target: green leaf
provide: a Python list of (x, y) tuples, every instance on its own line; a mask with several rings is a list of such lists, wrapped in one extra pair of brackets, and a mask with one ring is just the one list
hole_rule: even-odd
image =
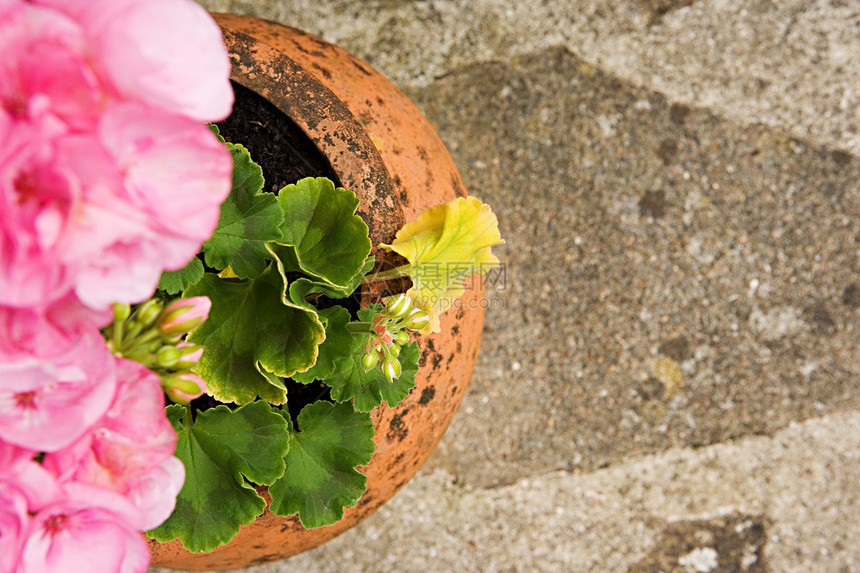
[[(338, 362), (334, 373), (323, 381), (331, 388), (331, 398), (339, 402), (354, 400), (354, 409), (365, 413), (380, 405), (383, 400), (392, 408), (406, 397), (415, 385), (415, 376), (418, 370), (418, 362), (420, 355), (418, 344), (414, 341), (403, 347), (398, 358), (401, 364), (402, 370), (400, 377), (392, 383), (387, 380), (378, 366), (366, 373), (360, 363), (364, 350), (364, 345), (370, 334), (353, 334), (351, 354), (344, 359)], [(382, 308), (378, 305), (373, 305), (367, 309), (359, 310), (359, 320), (368, 321), (372, 318), (375, 309)]]
[(300, 431), (291, 433), (290, 449), (285, 457), (286, 467), (283, 477), (268, 489), (272, 498), (271, 511), (277, 515), (286, 516), (298, 513), (302, 523), (307, 529), (332, 524), (343, 518), (343, 509), (354, 506), (364, 492), (367, 478), (354, 468), (368, 463), (375, 449), (373, 425), (369, 414), (356, 412), (349, 404), (337, 404), (321, 401), (304, 407), (297, 420)]
[[(278, 273), (271, 269), (253, 282), (261, 284), (260, 290), (267, 293), (257, 314), (258, 345), (256, 351), (256, 356), (262, 366), (271, 373), (281, 377), (290, 377), (299, 372), (303, 372), (310, 368), (317, 360), (320, 345), (325, 339), (325, 329), (316, 310), (295, 305), (287, 297), (285, 284)], [(278, 304), (272, 299), (270, 293), (278, 291)]]
[(286, 299), (284, 283), (279, 273), (270, 268), (253, 281), (224, 280), (208, 272), (202, 281), (185, 292), (186, 296), (208, 295), (212, 304), (208, 320), (201, 324), (189, 337), (189, 341), (204, 346), (204, 351), (195, 370), (207, 383), (210, 394), (220, 401), (242, 404), (254, 401), (258, 396), (272, 403), (279, 404), (286, 402), (286, 389), (279, 377), (288, 377), (312, 367), (317, 357), (319, 344), (324, 340), (325, 330), (315, 311), (300, 307)]
[(190, 260), (185, 266), (180, 269), (173, 271), (165, 271), (162, 275), (159, 283), (158, 288), (170, 294), (177, 294), (203, 279), (204, 269), (202, 262), (196, 257)]
[[(316, 294), (322, 294), (334, 300), (345, 298), (353, 294), (361, 283), (363, 277), (373, 268), (375, 261), (374, 256), (368, 256), (361, 270), (356, 274), (348, 285), (341, 287), (318, 280), (305, 278), (298, 279), (292, 282), (289, 287), (289, 297), (295, 303), (302, 306), (310, 306), (306, 297)], [(279, 260), (287, 260), (283, 265), (284, 271), (289, 270), (290, 258), (290, 251), (294, 252), (291, 247), (277, 246), (270, 249)]]
[(233, 184), (230, 196), (222, 205), (218, 225), (212, 236), (203, 246), (207, 265), (220, 270), (231, 267), (236, 276), (242, 278), (253, 278), (260, 275), (266, 267), (269, 254), (265, 247), (266, 242), (282, 240), (281, 226), (284, 222), (284, 214), (273, 194), (261, 193), (264, 181), (261, 168), (251, 160), (248, 150), (237, 144), (227, 144), (234, 159)]
[(252, 522), (266, 507), (265, 501), (248, 482), (264, 485), (272, 484), (282, 476), (290, 443), (288, 426), (285, 419), (264, 402), (256, 402), (232, 411), (223, 405), (200, 413), (192, 424), (191, 415), (183, 406), (172, 405), (167, 407), (167, 414), (178, 435), (176, 455), (186, 467), (186, 480), (178, 496), (175, 510), (165, 522), (147, 533), (152, 538), (163, 543), (179, 538), (185, 548), (191, 552), (211, 551), (232, 539), (242, 525)]
[(347, 357), (351, 351), (352, 335), (347, 326), (350, 321), (350, 314), (345, 308), (338, 306), (328, 308), (317, 311), (320, 318), (325, 326), (325, 340), (319, 345), (319, 354), (315, 363), (310, 369), (303, 373), (297, 372), (292, 377), (296, 382), (307, 384), (317, 380), (325, 380), (334, 372), (337, 362)]
[[(328, 378), (334, 371), (336, 363), (351, 353), (352, 335), (346, 326), (350, 320), (349, 313), (342, 307), (334, 306), (326, 309), (316, 311), (325, 326), (325, 340), (319, 347), (319, 355), (314, 366), (304, 373), (298, 372), (291, 377), (296, 381), (305, 384)], [(344, 287), (338, 287), (316, 280), (300, 278), (289, 285), (289, 298), (295, 305), (314, 310), (307, 298), (317, 294), (322, 294), (332, 299), (344, 298), (352, 294), (361, 282), (362, 277), (371, 270), (374, 264), (374, 256), (368, 256), (361, 270), (354, 278), (351, 284)], [(291, 263), (289, 256), (282, 258), (281, 254), (295, 252), (289, 247), (270, 245), (270, 250), (275, 255), (282, 278), (286, 281), (284, 268)]]
[(334, 183), (325, 178), (306, 178), (287, 186), (279, 192), (278, 201), (286, 215), (282, 227), (283, 238), (277, 242), (294, 248), (296, 260), (305, 273), (337, 286), (348, 286), (362, 269), (371, 248), (367, 225), (355, 213), (359, 201), (353, 192), (340, 188), (335, 188)]
[(220, 130), (216, 124), (209, 123), (207, 126), (216, 136), (221, 143), (226, 143), (226, 141), (220, 133)]

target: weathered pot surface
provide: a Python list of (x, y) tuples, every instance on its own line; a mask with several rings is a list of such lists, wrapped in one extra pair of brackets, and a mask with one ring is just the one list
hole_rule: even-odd
[[(253, 18), (229, 14), (215, 14), (232, 57), (232, 79), (266, 98), (298, 124), (328, 159), (343, 186), (355, 191), (362, 201), (358, 212), (368, 224), (374, 244), (391, 241), (397, 229), (428, 207), (467, 194), (455, 166), (437, 134), (411, 102), (385, 78), (347, 52), (316, 37), (285, 26)], [(246, 567), (283, 559), (323, 544), (373, 513), (414, 475), (438, 443), (464, 395), (477, 357), (484, 315), (480, 302), (484, 289), (477, 288), (464, 294), (459, 308), (442, 314), (441, 333), (420, 337), (421, 364), (412, 393), (394, 409), (384, 404), (373, 411), (376, 450), (369, 465), (359, 469), (368, 476), (367, 490), (357, 506), (346, 510), (343, 519), (334, 525), (306, 531), (296, 516), (281, 518), (267, 511), (253, 523), (243, 527), (232, 542), (210, 553), (194, 554), (185, 551), (178, 541), (162, 544), (150, 542), (154, 566), (196, 570), (219, 570)]]

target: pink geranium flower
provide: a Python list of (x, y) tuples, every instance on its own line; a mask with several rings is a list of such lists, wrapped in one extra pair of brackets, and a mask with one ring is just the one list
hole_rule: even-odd
[(121, 0), (81, 2), (46, 0), (40, 3), (14, 2), (0, 6), (0, 78), (0, 139), (5, 143), (0, 151), (0, 305), (22, 308), (44, 305), (72, 291), (88, 306), (102, 310), (114, 302), (138, 303), (151, 295), (163, 270), (177, 270), (197, 253), (214, 228), (231, 185), (232, 163), (229, 153), (201, 121), (225, 118), (232, 104), (228, 59), (217, 25), (201, 7), (188, 0)]
[(20, 553), (29, 531), (31, 519), (30, 514), (51, 503), (61, 496), (61, 491), (54, 477), (32, 459), (35, 453), (0, 441), (0, 573), (14, 573), (18, 570), (16, 566)]
[(99, 332), (94, 331), (82, 335), (69, 344), (68, 350), (58, 356), (45, 359), (37, 355), (21, 355), (6, 358), (0, 365), (0, 440), (34, 451), (55, 451), (70, 445), (88, 430), (107, 410), (113, 400), (116, 387), (116, 366)]
[(68, 571), (84, 566), (89, 573), (144, 573), (150, 561), (148, 546), (137, 530), (135, 509), (122, 497), (111, 491), (76, 483), (69, 483), (63, 490), (64, 495), (53, 503), (41, 509), (32, 519), (20, 557), (19, 571), (29, 572)]
[(36, 0), (37, 4), (60, 10), (81, 24), (92, 41), (94, 51), (98, 58), (98, 65), (106, 80), (125, 98), (142, 101), (150, 106), (182, 115), (198, 121), (217, 122), (229, 116), (234, 95), (229, 82), (230, 60), (222, 39), (221, 30), (204, 8), (190, 0), (90, 0), (86, 2), (70, 2), (66, 0)]
[[(150, 560), (146, 544), (138, 532), (157, 526), (170, 515), (184, 480), (184, 465), (173, 455), (177, 437), (165, 414), (161, 379), (140, 364), (113, 357), (99, 330), (111, 321), (111, 303), (138, 303), (151, 296), (163, 271), (181, 268), (211, 235), (231, 186), (232, 157), (203, 122), (223, 120), (231, 110), (230, 62), (218, 27), (205, 10), (191, 0), (0, 0), (0, 233), (0, 573), (67, 571), (82, 567), (94, 572), (144, 572)], [(43, 463), (33, 461), (38, 452), (45, 453)]]
[(164, 411), (165, 401), (159, 378), (139, 363), (116, 358), (119, 383), (116, 397), (107, 413), (79, 440), (68, 448), (46, 455), (43, 464), (63, 481), (73, 480), (109, 489), (126, 496), (138, 511), (140, 529), (149, 529), (158, 525), (170, 515), (184, 480), (184, 468), (181, 462), (173, 457), (177, 436)]
[(79, 135), (32, 137), (4, 159), (0, 151), (0, 255), (0, 304), (21, 307), (44, 304), (73, 289), (80, 300), (92, 308), (102, 309), (114, 302), (137, 303), (152, 294), (163, 270), (179, 269), (196, 254), (217, 225), (221, 205), (231, 188), (232, 160), (226, 147), (203, 125), (134, 104), (120, 104), (106, 111), (99, 125), (99, 137)]
[(6, 10), (0, 10), (0, 52), (5, 56), (0, 62), (0, 104), (19, 120), (32, 120), (45, 114), (57, 117), (68, 129), (85, 131), (93, 126), (103, 103), (108, 95), (106, 88), (91, 65), (90, 47), (84, 30), (81, 25), (60, 12), (36, 6), (26, 2), (11, 2)]

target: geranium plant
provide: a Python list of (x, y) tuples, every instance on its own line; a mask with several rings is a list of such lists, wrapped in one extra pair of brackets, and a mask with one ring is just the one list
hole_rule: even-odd
[[(463, 293), (463, 279), (499, 264), (489, 248), (501, 242), (495, 215), (473, 196), (432, 208), (401, 230), (387, 248), (408, 259), (403, 266), (376, 273), (367, 226), (356, 214), (357, 196), (324, 178), (305, 178), (274, 193), (264, 193), (262, 172), (241, 144), (225, 142), (212, 124), (228, 116), (232, 103), (228, 58), (217, 26), (203, 9), (189, 0), (0, 0), (0, 138), (0, 339), (0, 573), (73, 569), (85, 561), (96, 571), (145, 571), (150, 559), (142, 531), (161, 542), (179, 538), (189, 551), (210, 551), (227, 542), (267, 507), (253, 486), (267, 486), (275, 515), (297, 515), (307, 528), (335, 523), (364, 493), (366, 479), (356, 468), (369, 462), (374, 446), (370, 411), (382, 403), (394, 406), (410, 393), (418, 367), (420, 335), (439, 330), (439, 316)], [(411, 288), (360, 308), (362, 285), (409, 276)], [(320, 396), (299, 408), (288, 402), (287, 383), (319, 386)]]

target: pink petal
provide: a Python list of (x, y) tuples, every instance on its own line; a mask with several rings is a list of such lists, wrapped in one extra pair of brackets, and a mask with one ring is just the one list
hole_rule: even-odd
[(25, 450), (4, 442), (0, 442), (0, 487), (14, 487), (19, 491), (26, 501), (26, 506), (30, 511), (34, 512), (62, 497), (60, 487), (53, 475), (33, 459), (37, 452)]
[[(125, 104), (113, 107), (105, 113), (99, 131), (99, 137), (125, 175), (124, 181), (129, 203), (151, 215), (153, 227), (168, 234), (177, 245), (175, 252), (166, 252), (174, 257), (164, 266), (183, 265), (198, 251), (188, 254), (186, 247), (198, 247), (197, 243), (209, 238), (220, 216), (220, 206), (229, 193), (232, 185), (232, 159), (227, 149), (206, 126), (134, 104)], [(179, 244), (181, 240), (188, 240), (188, 246)]]
[(112, 402), (116, 387), (116, 367), (100, 333), (95, 331), (76, 340), (65, 353), (52, 359), (24, 358), (0, 363), (0, 439), (26, 449), (51, 452), (68, 446), (86, 432), (106, 411)]
[(173, 455), (177, 437), (164, 412), (165, 401), (159, 378), (140, 364), (122, 359), (116, 359), (119, 384), (116, 398), (107, 413), (84, 437), (65, 449), (46, 455), (42, 464), (62, 480), (93, 485), (113, 491), (126, 497), (136, 509), (136, 521), (141, 529), (149, 529), (156, 526), (169, 516), (184, 479), (184, 466)]
[(185, 479), (185, 468), (183, 464), (178, 458), (171, 456), (154, 468), (131, 482), (127, 497), (141, 513), (142, 529), (147, 530), (155, 528), (167, 519), (175, 508), (176, 498), (181, 490)]
[(137, 99), (157, 108), (179, 114), (198, 121), (213, 122), (226, 118), (232, 108), (233, 92), (229, 83), (230, 63), (220, 29), (205, 9), (190, 0), (102, 0), (93, 2), (86, 9), (74, 9), (74, 15), (82, 24), (94, 42), (103, 70), (118, 91), (130, 99)]
[(26, 499), (20, 491), (10, 484), (6, 484), (0, 481), (0, 573), (15, 573), (19, 555), (29, 527), (30, 521)]
[(103, 309), (115, 302), (134, 304), (150, 298), (157, 287), (164, 265), (159, 263), (159, 257), (156, 240), (151, 237), (137, 237), (140, 242), (119, 242), (112, 245), (102, 253), (99, 258), (80, 270), (76, 278), (75, 293), (83, 303), (95, 309)]
[(33, 307), (20, 309), (0, 306), (0, 359), (10, 361), (23, 356), (34, 356), (44, 360), (64, 354), (74, 342), (86, 333), (104, 327), (112, 318), (111, 312), (96, 312), (81, 304), (74, 295), (70, 294), (44, 308)]

